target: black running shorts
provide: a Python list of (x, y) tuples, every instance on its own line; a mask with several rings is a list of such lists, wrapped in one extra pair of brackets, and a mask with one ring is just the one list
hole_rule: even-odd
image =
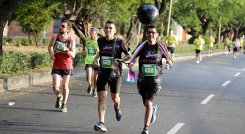
[(122, 79), (121, 77), (116, 77), (112, 78), (108, 75), (99, 74), (97, 80), (97, 90), (98, 92), (103, 91), (108, 91), (110, 87), (111, 94), (112, 93), (116, 94), (120, 92), (121, 85)]
[(175, 47), (167, 47), (168, 51), (172, 54), (175, 53)]
[(53, 69), (51, 73), (51, 75), (56, 74), (61, 75), (59, 76), (68, 75), (73, 75), (72, 70), (67, 70), (57, 69)]
[(198, 54), (202, 53), (201, 52), (201, 50), (195, 49), (195, 53)]
[(156, 95), (158, 90), (159, 92), (161, 88), (161, 83), (159, 82), (154, 81), (156, 80), (151, 80), (147, 79), (149, 80), (144, 80), (140, 82), (140, 81), (137, 82), (137, 86), (140, 88), (138, 89), (141, 96), (142, 96), (143, 102), (144, 104), (146, 100), (153, 100), (155, 95)]
[(93, 66), (95, 65), (90, 64), (86, 64), (85, 67), (85, 71), (87, 68), (91, 68), (95, 70), (96, 71), (98, 71), (98, 67)]

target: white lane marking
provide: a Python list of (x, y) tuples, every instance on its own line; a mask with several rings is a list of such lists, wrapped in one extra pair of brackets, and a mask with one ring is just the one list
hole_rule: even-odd
[(239, 72), (234, 75), (236, 77), (240, 75), (240, 72)]
[(211, 100), (211, 97), (212, 99), (215, 95), (214, 94), (210, 94), (207, 98), (203, 100), (200, 104), (207, 104), (207, 102)]
[(177, 123), (171, 130), (166, 133), (169, 134), (176, 134), (179, 129), (184, 126), (185, 123)]
[(223, 87), (228, 85), (231, 81), (230, 80), (226, 81), (226, 82), (222, 84)]

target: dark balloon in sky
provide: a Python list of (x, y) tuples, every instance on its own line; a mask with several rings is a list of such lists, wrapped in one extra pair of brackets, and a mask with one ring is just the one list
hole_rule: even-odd
[(149, 25), (154, 23), (158, 17), (159, 16), (159, 12), (157, 8), (154, 4), (146, 3), (144, 4), (142, 4), (137, 10), (137, 17), (142, 24)]

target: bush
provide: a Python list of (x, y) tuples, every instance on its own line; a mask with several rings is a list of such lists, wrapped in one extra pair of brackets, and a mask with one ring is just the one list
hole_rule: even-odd
[(44, 67), (48, 67), (51, 66), (51, 62), (52, 63), (50, 59), (50, 57), (48, 53), (41, 53), (35, 52), (31, 54), (30, 64), (32, 69), (39, 69)]
[(29, 63), (28, 56), (26, 54), (20, 53), (15, 53), (11, 52), (13, 53), (5, 53), (1, 56), (0, 57), (0, 75), (1, 73), (4, 77), (4, 75), (8, 75), (8, 74), (10, 75), (18, 73), (22, 73), (29, 70), (28, 67), (29, 67)]
[(43, 71), (49, 69), (52, 63), (52, 61), (51, 61), (48, 53), (41, 53), (35, 52), (30, 55), (18, 52), (11, 52), (7, 53), (4, 53), (4, 54), (0, 56), (0, 78), (17, 74), (20, 74), (29, 73), (36, 70), (41, 70)]
[(51, 40), (50, 38), (46, 38), (44, 39), (43, 40), (43, 44), (44, 46), (48, 46)]
[(76, 66), (80, 64), (81, 63), (85, 63), (84, 59), (85, 58), (81, 56), (82, 54), (82, 52), (78, 52), (75, 57), (73, 61), (73, 65)]
[(21, 44), (22, 46), (26, 46), (31, 45), (29, 39), (25, 38), (22, 38), (21, 40)]

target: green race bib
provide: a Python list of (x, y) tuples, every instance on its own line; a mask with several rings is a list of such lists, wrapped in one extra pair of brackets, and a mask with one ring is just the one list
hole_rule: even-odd
[(88, 48), (88, 54), (91, 55), (95, 55), (96, 54), (96, 50), (93, 48)]
[(101, 61), (101, 64), (104, 69), (105, 68), (113, 68), (113, 57), (103, 56), (101, 58), (102, 63)]
[(64, 52), (61, 46), (64, 45), (66, 48), (68, 46), (67, 43), (62, 43), (64, 42), (57, 41), (54, 48), (55, 51)]
[(144, 76), (156, 76), (157, 74), (157, 66), (154, 64), (143, 64), (142, 69), (142, 73), (143, 71)]

